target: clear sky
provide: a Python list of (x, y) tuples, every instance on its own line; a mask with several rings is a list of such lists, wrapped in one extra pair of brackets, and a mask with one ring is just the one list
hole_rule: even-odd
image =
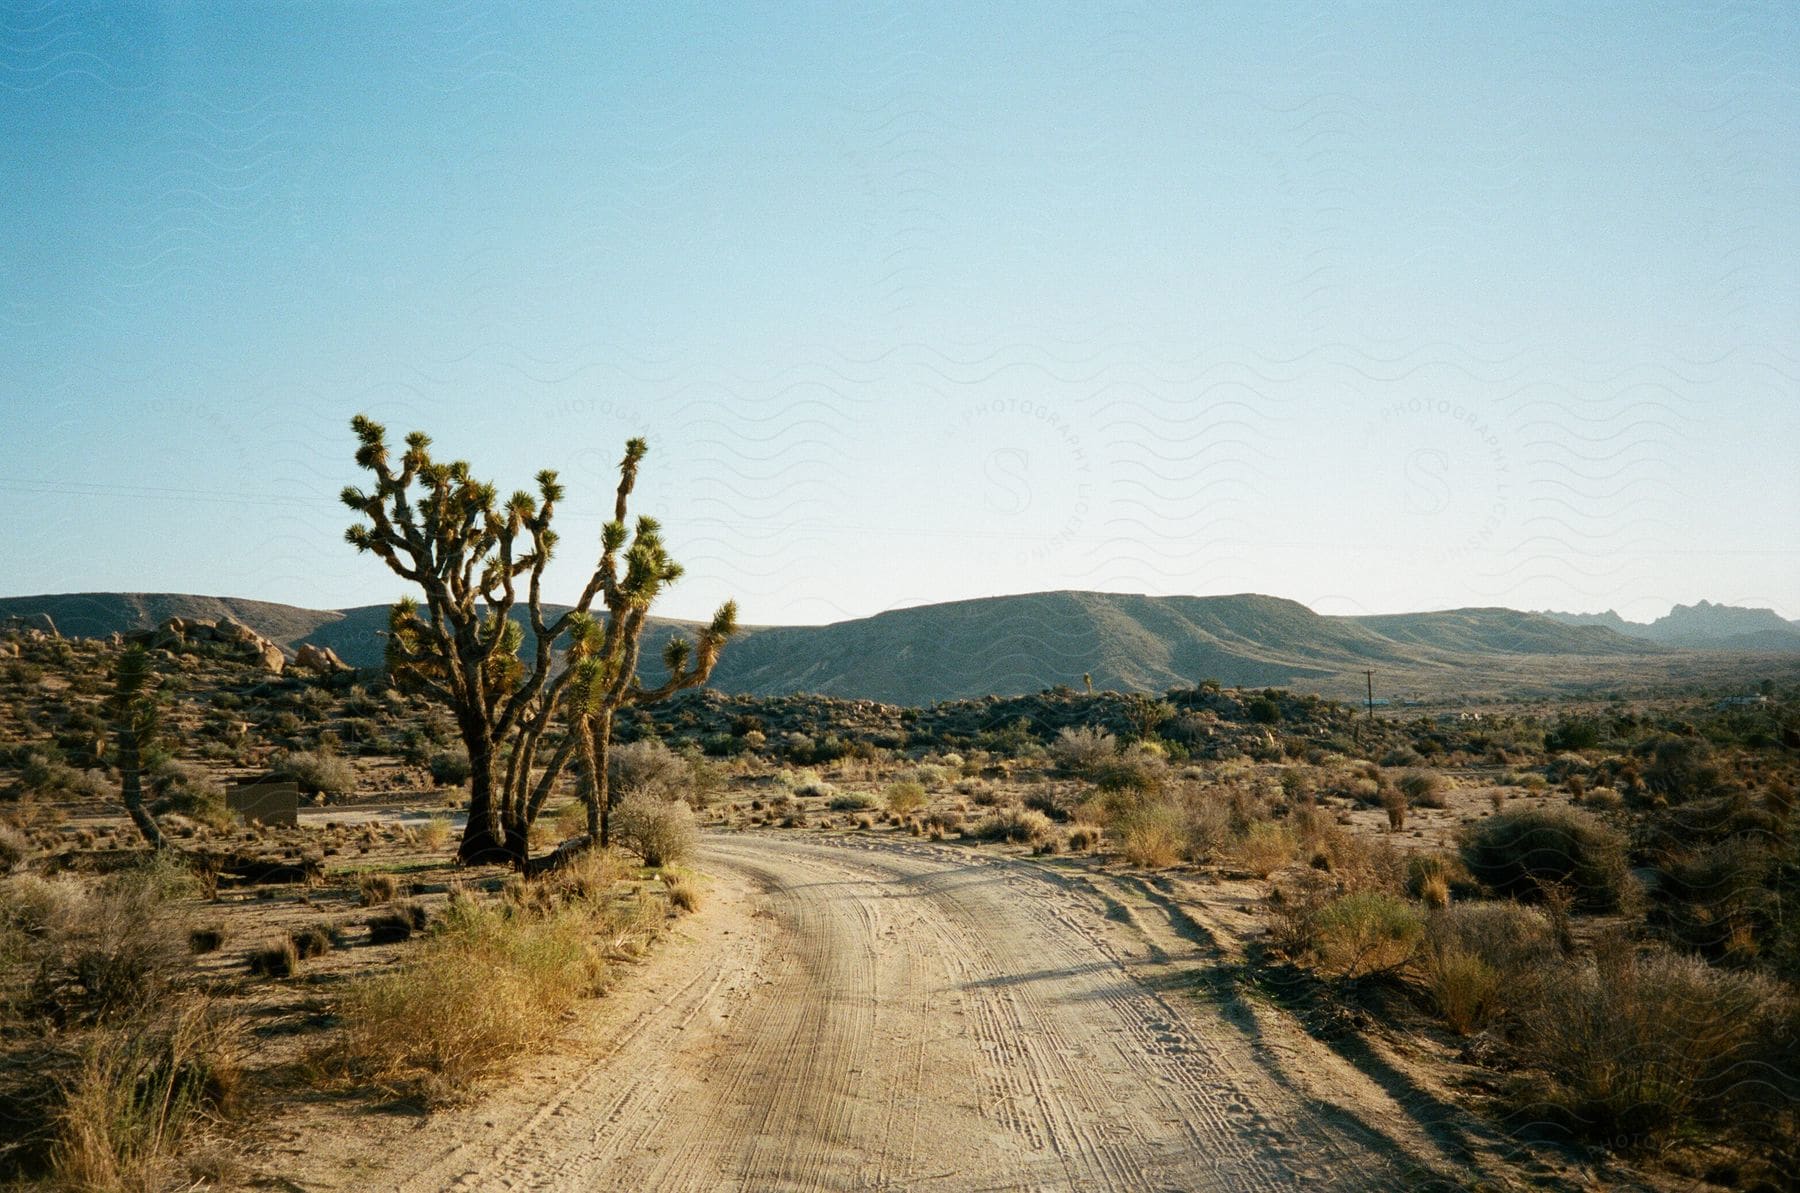
[(5, 4), (0, 36), (0, 496), (0, 593), (167, 589), (332, 606), (392, 600), (399, 583), (343, 543), (338, 489), (357, 480), (347, 418), (366, 410), (399, 434), (418, 426), (507, 491), (554, 466), (570, 487), (556, 589), (571, 594), (591, 555), (623, 439), (650, 438), (638, 508), (659, 515), (689, 575), (661, 608), (691, 617), (736, 594), (748, 622), (820, 622), (928, 601), (1063, 587), (1159, 593), (1272, 592), (1333, 613), (1498, 604), (1654, 615), (1701, 597), (1800, 612), (1800, 6), (1764, 5), (918, 5), (720, 7), (470, 4)]

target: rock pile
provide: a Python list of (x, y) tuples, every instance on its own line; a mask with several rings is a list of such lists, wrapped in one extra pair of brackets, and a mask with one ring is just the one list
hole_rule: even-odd
[(12, 632), (28, 635), (37, 635), (50, 638), (60, 638), (61, 636), (53, 620), (48, 613), (41, 612), (27, 615), (11, 615), (0, 622), (0, 632)]
[(332, 674), (353, 669), (339, 657), (332, 648), (308, 643), (299, 646), (294, 661), (294, 666), (325, 674)]
[(286, 655), (279, 646), (233, 618), (226, 617), (214, 622), (196, 618), (170, 617), (154, 630), (138, 631), (125, 636), (125, 641), (178, 653), (198, 649), (208, 649), (242, 658), (278, 674), (287, 666)]

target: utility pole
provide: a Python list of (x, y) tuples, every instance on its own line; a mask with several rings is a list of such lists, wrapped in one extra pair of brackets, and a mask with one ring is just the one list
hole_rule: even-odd
[(1372, 722), (1373, 718), (1373, 691), (1372, 682), (1373, 670), (1366, 670), (1365, 674), (1367, 682), (1367, 719)]

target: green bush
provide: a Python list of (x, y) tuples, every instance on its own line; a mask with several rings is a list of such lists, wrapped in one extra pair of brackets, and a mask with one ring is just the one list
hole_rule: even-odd
[(461, 746), (433, 751), (428, 758), (428, 767), (433, 783), (439, 786), (458, 786), (469, 781), (472, 773), (472, 766), (466, 749)]
[(1097, 766), (1117, 753), (1117, 742), (1113, 735), (1096, 726), (1075, 726), (1062, 729), (1050, 747), (1050, 755), (1057, 768), (1067, 773), (1087, 775), (1092, 772)]
[(1557, 954), (1551, 924), (1541, 913), (1512, 902), (1500, 903), (1459, 903), (1429, 916), (1419, 967), (1426, 990), (1452, 1029), (1465, 1034), (1483, 1027), (1529, 992), (1539, 973)]
[(1472, 876), (1500, 895), (1522, 899), (1540, 898), (1546, 885), (1567, 886), (1579, 908), (1601, 913), (1617, 910), (1635, 895), (1636, 885), (1627, 867), (1623, 836), (1590, 815), (1573, 809), (1533, 807), (1503, 812), (1466, 827), (1460, 853)]
[(615, 840), (642, 857), (647, 866), (662, 866), (683, 861), (692, 854), (697, 842), (697, 832), (691, 808), (684, 801), (663, 799), (650, 795), (638, 794), (622, 799), (612, 811), (610, 827)]
[(828, 810), (836, 812), (854, 812), (870, 810), (876, 802), (868, 794), (847, 792), (832, 796), (827, 804)]
[(1350, 893), (1328, 903), (1314, 915), (1311, 926), (1313, 952), (1322, 971), (1340, 977), (1353, 978), (1397, 968), (1412, 958), (1425, 931), (1419, 912), (1406, 901), (1378, 890)]
[(915, 781), (898, 781), (888, 785), (884, 792), (885, 800), (888, 810), (896, 815), (905, 816), (923, 807), (926, 801), (926, 790), (923, 784)]
[(321, 751), (293, 751), (277, 756), (273, 769), (278, 776), (293, 778), (304, 792), (337, 796), (353, 793), (356, 787), (355, 771), (347, 760), (335, 754)]
[(1550, 1078), (1534, 1085), (1521, 1111), (1537, 1120), (1548, 1114), (1579, 1134), (1619, 1141), (1651, 1139), (1699, 1117), (1725, 1121), (1740, 1113), (1766, 1111), (1766, 1103), (1781, 1096), (1770, 1078), (1778, 1071), (1769, 1062), (1771, 1042), (1782, 1038), (1782, 1024), (1792, 1016), (1791, 994), (1761, 975), (1714, 970), (1700, 960), (1667, 953), (1639, 957), (1615, 948), (1593, 959), (1562, 967), (1537, 985), (1533, 1002), (1520, 1016), (1519, 1042), (1526, 1060)]

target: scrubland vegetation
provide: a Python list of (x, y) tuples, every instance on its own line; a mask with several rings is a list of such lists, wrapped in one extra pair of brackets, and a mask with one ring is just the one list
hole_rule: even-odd
[[(912, 847), (967, 848), (1176, 880), (1198, 915), (1210, 883), (1255, 901), (1260, 926), (1229, 945), (1219, 968), (1237, 988), (1311, 1024), (1433, 1045), (1456, 1060), (1448, 1088), (1520, 1138), (1603, 1151), (1676, 1178), (1772, 1187), (1797, 1165), (1800, 842), (1793, 819), (1800, 768), (1800, 693), (1772, 690), (1765, 704), (1724, 708), (1704, 696), (1582, 702), (1379, 719), (1303, 695), (1202, 685), (1153, 697), (1065, 691), (909, 709), (812, 697), (753, 700), (696, 691), (618, 713), (606, 762), (613, 850), (570, 854), (548, 869), (452, 867), (472, 770), (440, 702), (377, 674), (271, 677), (201, 650), (156, 653), (165, 732), (140, 762), (145, 798), (173, 848), (154, 858), (122, 812), (107, 709), (118, 646), (13, 634), (0, 665), (0, 976), (4, 979), (2, 1093), (18, 1113), (0, 1143), (0, 1173), (60, 1187), (138, 1188), (229, 1171), (233, 1135), (252, 1107), (309, 1085), (431, 1107), (481, 1087), (520, 1056), (554, 1044), (569, 1010), (644, 950), (668, 915), (705, 905), (687, 864), (705, 828), (883, 836)], [(229, 780), (290, 774), (313, 809), (298, 830), (234, 825), (223, 809)], [(578, 766), (554, 786), (529, 840), (538, 855), (588, 834), (588, 792)], [(247, 881), (247, 862), (271, 866), (273, 881)]]
[[(0, 1185), (114, 1191), (242, 1182), (241, 1139), (297, 1092), (316, 1087), (355, 1102), (432, 1107), (478, 1095), (520, 1058), (556, 1045), (577, 1002), (603, 991), (617, 967), (640, 958), (671, 916), (700, 906), (699, 886), (672, 865), (692, 849), (692, 819), (661, 814), (691, 792), (685, 762), (654, 742), (618, 752), (621, 789), (658, 806), (637, 846), (660, 848), (654, 863), (624, 849), (590, 851), (540, 877), (462, 869), (451, 864), (454, 767), (448, 727), (431, 701), (386, 686), (310, 677), (273, 678), (203, 651), (160, 657), (162, 734), (141, 762), (146, 799), (170, 848), (152, 851), (122, 812), (118, 761), (106, 743), (106, 713), (119, 647), (15, 634), (0, 646), (0, 935)], [(225, 786), (233, 777), (292, 775), (311, 804), (342, 810), (299, 828), (235, 825), (225, 811)], [(586, 820), (580, 800), (567, 793), (547, 823)]]

